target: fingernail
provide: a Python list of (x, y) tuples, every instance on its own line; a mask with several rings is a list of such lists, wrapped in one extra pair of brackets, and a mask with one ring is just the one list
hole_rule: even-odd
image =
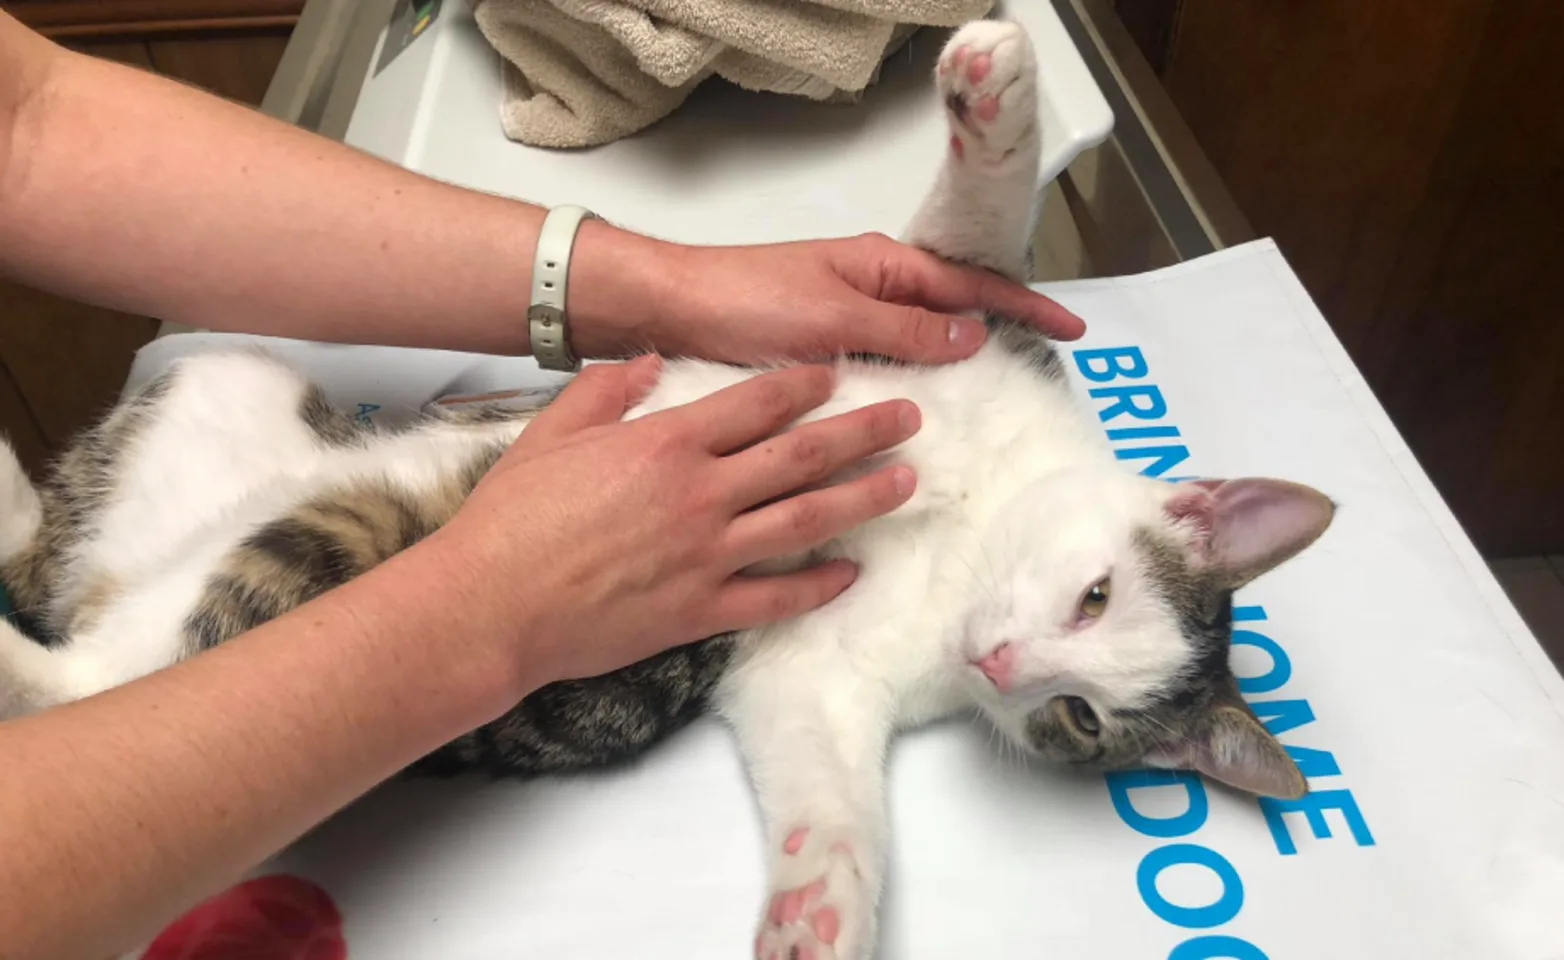
[(834, 571), (840, 571), (846, 580), (842, 587), (843, 591), (856, 580), (858, 572), (858, 568), (856, 564), (846, 560), (836, 560), (824, 565), (829, 567)]
[(985, 328), (980, 321), (965, 319), (959, 319), (951, 323), (948, 332), (949, 341), (954, 345), (963, 349), (971, 348), (981, 343), (985, 336)]
[(1055, 303), (1050, 303), (1053, 312), (1040, 326), (1048, 332), (1052, 339), (1066, 341), (1073, 341), (1084, 335), (1086, 325), (1083, 319)]
[(911, 468), (904, 466), (898, 466), (892, 470), (892, 478), (893, 486), (898, 495), (905, 497), (912, 494), (916, 486), (916, 475)]
[(918, 431), (921, 426), (921, 411), (915, 403), (905, 402), (900, 405), (897, 416), (899, 426), (904, 434), (909, 436)]

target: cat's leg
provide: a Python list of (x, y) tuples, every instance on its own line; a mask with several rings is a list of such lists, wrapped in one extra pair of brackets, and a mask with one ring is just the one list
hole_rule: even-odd
[(0, 720), (75, 701), (134, 680), (171, 665), (192, 654), (196, 648), (189, 640), (184, 622), (200, 595), (211, 565), (209, 552), (191, 551), (180, 565), (162, 571), (158, 576), (121, 585), (79, 605), (66, 631), (45, 644), (24, 635), (9, 621), (0, 620)]
[(1026, 31), (1017, 24), (982, 19), (965, 25), (953, 35), (940, 57), (935, 77), (950, 125), (949, 147), (934, 186), (903, 235), (905, 241), (953, 261), (980, 265), (1016, 280), (1027, 280), (1030, 243), (1037, 211), (1041, 138), (1035, 54)]
[(10, 719), (87, 697), (134, 678), (116, 676), (113, 666), (79, 646), (68, 643), (47, 647), (23, 634), (7, 620), (0, 618), (0, 720)]
[(766, 821), (766, 849), (770, 867), (769, 888), (755, 944), (757, 960), (862, 960), (874, 952), (876, 908), (882, 883), (887, 837), (883, 790), (884, 759), (894, 714), (884, 685), (861, 677), (836, 645), (801, 643), (785, 637), (758, 658), (738, 666), (724, 681), (718, 705), (738, 735)]

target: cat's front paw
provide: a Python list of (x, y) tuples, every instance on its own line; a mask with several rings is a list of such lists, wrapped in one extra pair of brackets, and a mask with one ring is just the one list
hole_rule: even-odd
[(873, 893), (860, 859), (868, 853), (867, 846), (847, 832), (801, 825), (788, 833), (775, 860), (770, 895), (755, 943), (756, 960), (861, 960), (872, 952)]
[(951, 149), (958, 160), (996, 167), (1006, 166), (1029, 151), (1038, 151), (1037, 76), (1035, 57), (1028, 35), (1020, 25), (1006, 21), (980, 20), (966, 24), (954, 34), (941, 54), (936, 75), (951, 127)]

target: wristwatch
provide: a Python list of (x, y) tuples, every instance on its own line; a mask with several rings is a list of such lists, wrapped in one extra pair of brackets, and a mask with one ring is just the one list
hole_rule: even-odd
[(569, 338), (566, 295), (571, 254), (580, 223), (586, 219), (597, 219), (594, 213), (580, 206), (562, 205), (551, 209), (546, 216), (538, 238), (532, 276), (531, 303), (528, 310), (530, 342), (532, 355), (542, 369), (575, 373), (581, 366), (580, 360), (572, 351)]

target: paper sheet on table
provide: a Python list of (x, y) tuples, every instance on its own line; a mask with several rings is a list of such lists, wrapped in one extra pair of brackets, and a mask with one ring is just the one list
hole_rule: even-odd
[[(1452, 518), (1273, 245), (1261, 241), (1147, 276), (1056, 285), (1047, 290), (1090, 322), (1089, 336), (1064, 352), (1127, 465), (1163, 476), (1269, 474), (1317, 485), (1343, 505), (1329, 534), (1305, 555), (1244, 591), (1235, 664), (1256, 707), (1297, 753), (1315, 792), (1298, 803), (1257, 802), (1183, 778), (1154, 787), (1140, 774), (1086, 777), (1003, 762), (980, 725), (957, 721), (903, 738), (893, 753), (890, 795), (895, 842), (881, 928), (884, 960), (1023, 958), (1378, 958), (1542, 960), (1564, 956), (1564, 685)], [(389, 785), (327, 824), (271, 865), (322, 883), (342, 910), (351, 958), (733, 958), (747, 956), (765, 878), (757, 815), (727, 732), (705, 721), (624, 772), (537, 783), (420, 782)], [(396, 418), (437, 396), (551, 382), (530, 361), (395, 350), (275, 343), (277, 351), (323, 382), (336, 402), (369, 418)], [(193, 335), (154, 342), (139, 355), (131, 381), (141, 382), (177, 354), (232, 343), (232, 338)]]

